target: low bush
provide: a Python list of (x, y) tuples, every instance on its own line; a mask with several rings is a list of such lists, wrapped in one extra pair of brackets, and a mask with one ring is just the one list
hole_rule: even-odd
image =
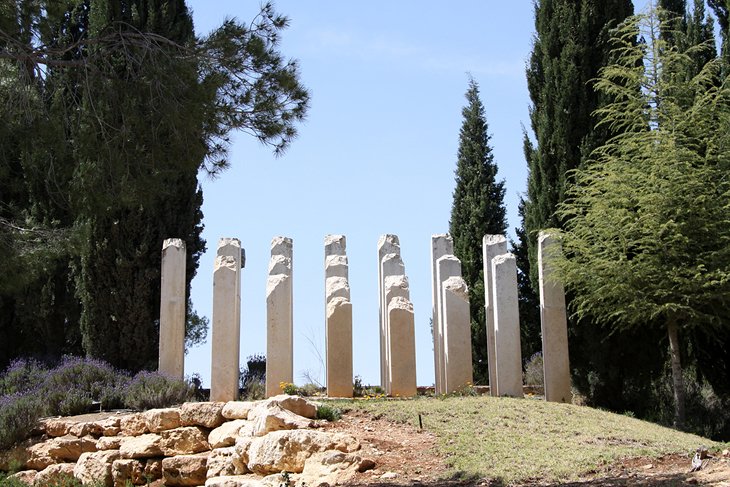
[(331, 422), (339, 420), (341, 418), (342, 412), (340, 409), (326, 404), (322, 404), (317, 409), (317, 419), (323, 419)]
[(10, 447), (14, 444), (27, 438), (36, 425), (39, 418), (43, 416), (43, 404), (39, 396), (28, 394), (14, 393), (16, 394), (5, 395), (0, 397), (0, 451)]
[(25, 393), (32, 389), (39, 387), (45, 380), (49, 369), (37, 361), (32, 359), (16, 359), (9, 365), (0, 378), (0, 395), (9, 395), (17, 393)]
[(195, 396), (195, 389), (193, 385), (181, 380), (172, 378), (156, 372), (142, 371), (135, 375), (128, 384), (124, 393), (124, 404), (131, 408), (141, 410), (166, 407), (192, 400)]
[(537, 352), (530, 357), (525, 364), (524, 379), (524, 384), (535, 386), (544, 386), (543, 357), (541, 352)]

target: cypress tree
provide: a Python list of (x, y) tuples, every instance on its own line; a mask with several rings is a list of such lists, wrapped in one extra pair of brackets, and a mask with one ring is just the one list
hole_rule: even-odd
[(490, 139), (484, 108), (479, 96), (479, 87), (475, 80), (470, 79), (466, 94), (467, 104), (462, 110), (463, 122), (460, 131), (455, 185), (450, 223), (450, 233), (453, 239), (455, 255), (461, 260), (463, 277), (469, 287), (471, 315), (472, 355), (475, 382), (485, 384), (489, 381), (487, 357), (482, 246), (482, 237), (487, 234), (504, 234), (506, 227), (504, 202), (504, 181), (497, 181), (497, 166), (489, 143)]

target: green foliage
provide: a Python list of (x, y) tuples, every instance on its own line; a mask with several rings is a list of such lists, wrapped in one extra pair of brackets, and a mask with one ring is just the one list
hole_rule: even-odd
[(321, 404), (317, 409), (316, 419), (326, 420), (330, 422), (338, 421), (341, 418), (342, 412), (339, 408), (332, 406), (328, 404)]
[(240, 371), (239, 380), (239, 384), (242, 391), (242, 396), (248, 400), (264, 399), (265, 395), (266, 365), (266, 359), (265, 355), (260, 354), (247, 357), (246, 367)]
[[(589, 316), (616, 329), (648, 326), (666, 327), (671, 342), (676, 326), (682, 333), (693, 328), (726, 328), (722, 318), (730, 300), (730, 223), (726, 217), (730, 208), (730, 185), (725, 176), (730, 168), (730, 136), (719, 128), (730, 124), (730, 90), (727, 85), (715, 86), (720, 67), (718, 60), (708, 63), (697, 76), (687, 77), (694, 59), (652, 34), (659, 31), (656, 14), (627, 21), (617, 32), (616, 48), (617, 62), (603, 69), (595, 87), (613, 101), (598, 111), (602, 124), (622, 132), (594, 152), (592, 163), (574, 173), (575, 184), (569, 191), (570, 198), (560, 207), (560, 215), (567, 221), (564, 245), (567, 259), (563, 260), (562, 271), (567, 287), (573, 291), (572, 307), (579, 316)], [(678, 345), (673, 344), (675, 392), (681, 396), (682, 390)], [(641, 28), (647, 43), (637, 44), (633, 42)], [(678, 422), (682, 418), (681, 398), (676, 398)]]
[(517, 242), (510, 240), (511, 252), (515, 255), (517, 270), (518, 298), (520, 333), (521, 357), (531, 357), (542, 350), (541, 327), (539, 303), (539, 297), (532, 286), (529, 273), (530, 266), (529, 261), (528, 239), (525, 227), (525, 202), (522, 198), (517, 209), (521, 219), (521, 226), (516, 229)]
[[(267, 3), (251, 24), (229, 20), (205, 38), (195, 38), (191, 15), (183, 0), (160, 2), (129, 2), (121, 0), (54, 2), (3, 2), (2, 29), (6, 41), (0, 43), (0, 117), (7, 122), (0, 129), (0, 215), (0, 272), (7, 277), (0, 282), (0, 367), (18, 355), (35, 355), (54, 360), (67, 353), (92, 355), (133, 371), (156, 366), (161, 244), (164, 238), (181, 237), (187, 244), (187, 293), (206, 243), (202, 239), (202, 194), (196, 178), (200, 169), (217, 176), (226, 166), (230, 130), (245, 130), (280, 154), (296, 136), (296, 124), (305, 117), (309, 95), (300, 84), (296, 62), (286, 61), (278, 49), (279, 37), (288, 22)], [(187, 346), (204, 341), (207, 323), (188, 305)]]
[(504, 200), (504, 181), (497, 181), (497, 166), (494, 161), (483, 104), (480, 99), (478, 84), (471, 78), (466, 94), (467, 104), (462, 110), (463, 122), (460, 131), (457, 159), (456, 180), (449, 229), (454, 242), (454, 253), (461, 261), (463, 277), (469, 288), (472, 323), (472, 356), (475, 380), (481, 383), (488, 383), (488, 368), (486, 340), (486, 321), (484, 307), (484, 295), (482, 241), (485, 234), (501, 235), (506, 231)]
[(29, 394), (17, 394), (0, 396), (0, 450), (7, 449), (17, 442), (24, 440), (35, 427), (44, 407), (44, 404), (40, 396)]
[(542, 386), (544, 383), (543, 356), (541, 352), (537, 352), (530, 357), (526, 362), (523, 383), (526, 385), (537, 385)]
[(138, 410), (143, 410), (167, 407), (195, 399), (195, 391), (191, 384), (181, 380), (168, 377), (160, 373), (143, 371), (138, 373), (131, 379), (124, 392), (124, 404), (128, 407)]

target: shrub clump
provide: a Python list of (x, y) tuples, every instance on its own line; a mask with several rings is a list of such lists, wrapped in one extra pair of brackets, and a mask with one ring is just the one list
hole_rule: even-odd
[(86, 413), (92, 410), (123, 408), (144, 409), (166, 407), (193, 399), (195, 392), (193, 385), (181, 380), (167, 377), (156, 372), (139, 372), (134, 377), (99, 360), (65, 356), (59, 365), (50, 368), (34, 360), (22, 359), (14, 361), (0, 376), (0, 449), (6, 449), (28, 437), (40, 418), (46, 416), (62, 415), (66, 416)]
[(127, 407), (140, 410), (166, 407), (195, 399), (195, 389), (192, 385), (180, 380), (174, 379), (156, 372), (142, 371), (135, 375), (127, 386), (124, 395), (124, 402)]

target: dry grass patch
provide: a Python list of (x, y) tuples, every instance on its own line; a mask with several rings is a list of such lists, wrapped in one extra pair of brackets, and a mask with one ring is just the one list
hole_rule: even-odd
[(655, 457), (670, 453), (685, 453), (689, 456), (700, 445), (718, 449), (721, 445), (699, 436), (683, 433), (633, 418), (585, 407), (526, 399), (479, 397), (449, 397), (444, 399), (434, 398), (421, 398), (410, 400), (358, 400), (338, 403), (340, 408), (362, 410), (371, 414), (418, 427), (420, 413), (424, 428), (436, 434), (439, 439), (439, 453), (446, 458), (450, 477), (468, 479), (485, 478), (510, 484), (536, 479), (544, 481), (559, 481), (572, 480), (620, 459), (640, 456)]

